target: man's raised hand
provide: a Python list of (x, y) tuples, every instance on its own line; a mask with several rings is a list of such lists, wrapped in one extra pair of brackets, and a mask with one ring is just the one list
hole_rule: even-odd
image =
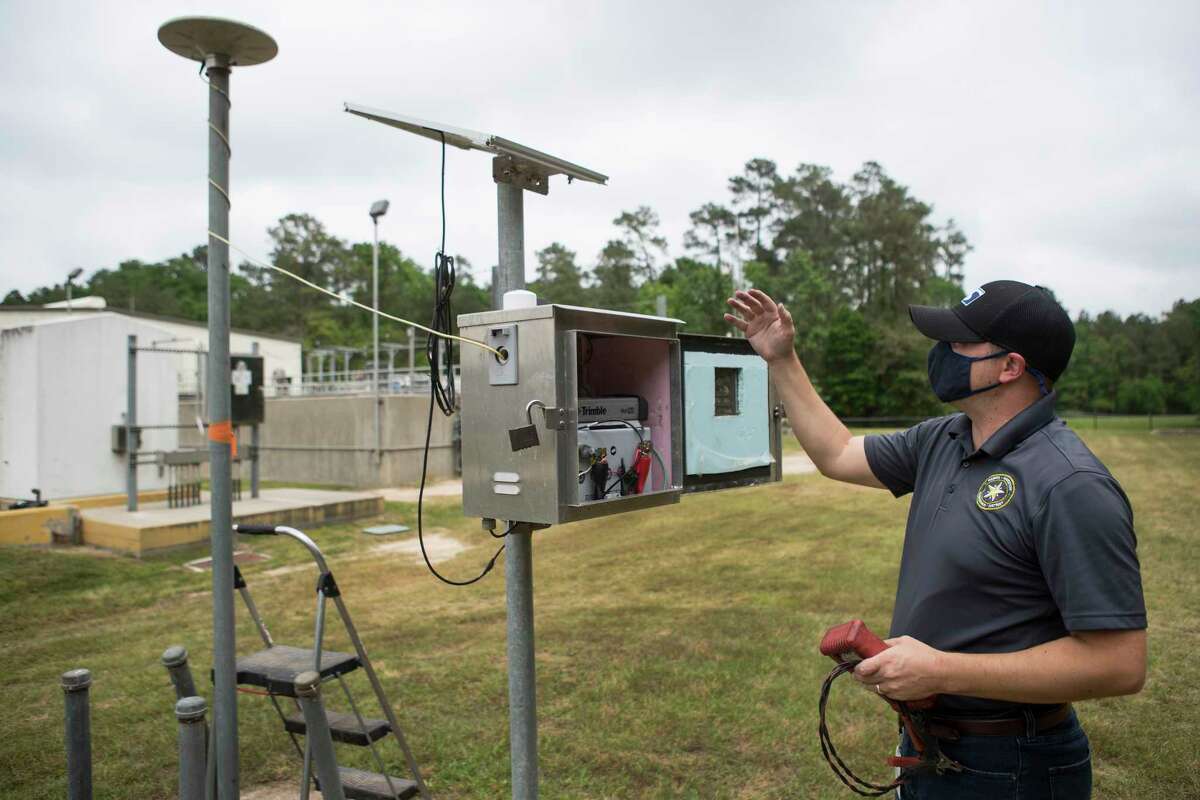
[(776, 304), (766, 293), (755, 288), (748, 291), (737, 290), (733, 298), (727, 298), (727, 304), (741, 316), (726, 313), (723, 318), (743, 332), (756, 352), (768, 363), (790, 357), (794, 354), (794, 343), (795, 329), (791, 315), (783, 304)]

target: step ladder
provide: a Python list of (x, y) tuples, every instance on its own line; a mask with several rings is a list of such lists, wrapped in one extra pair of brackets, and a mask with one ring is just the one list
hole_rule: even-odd
[[(264, 649), (236, 659), (236, 681), (238, 685), (264, 689), (303, 763), (300, 799), (308, 800), (311, 785), (320, 789), (319, 781), (313, 773), (313, 749), (307, 737), (302, 748), (299, 739), (308, 733), (294, 681), (304, 672), (318, 672), (322, 684), (337, 683), (348, 705), (348, 711), (323, 710), (333, 742), (370, 749), (377, 772), (338, 766), (343, 796), (349, 800), (404, 800), (418, 796), (430, 800), (430, 795), (414, 758), (342, 598), (341, 592), (319, 548), (304, 532), (285, 526), (234, 524), (234, 530), (240, 534), (286, 536), (304, 545), (318, 566), (315, 633), (312, 649), (276, 644), (261, 617), (239, 568), (235, 565), (234, 585), (240, 594), (264, 644)], [(364, 716), (343, 676), (360, 669), (364, 670), (383, 716), (382, 720)], [(354, 653), (323, 650), (327, 599), (332, 601), (353, 646)], [(390, 775), (376, 744), (389, 736), (398, 743), (409, 771), (409, 778)]]

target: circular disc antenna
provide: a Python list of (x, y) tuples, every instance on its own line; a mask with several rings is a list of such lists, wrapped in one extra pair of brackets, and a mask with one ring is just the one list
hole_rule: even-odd
[(228, 57), (230, 65), (249, 66), (267, 62), (276, 56), (278, 47), (274, 39), (262, 30), (240, 22), (212, 17), (185, 17), (171, 20), (163, 24), (158, 31), (158, 40), (169, 50), (188, 59), (204, 62), (207, 57), (214, 55)]

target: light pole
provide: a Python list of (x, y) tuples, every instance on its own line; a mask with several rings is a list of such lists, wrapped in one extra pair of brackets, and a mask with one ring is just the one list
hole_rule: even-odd
[[(373, 336), (373, 384), (375, 403), (375, 434), (377, 467), (382, 464), (382, 401), (379, 384), (379, 317), (376, 313), (372, 316)], [(378, 230), (379, 218), (387, 213), (389, 201), (384, 199), (372, 203), (369, 214), (373, 222), (374, 231), (373, 254), (373, 309), (379, 311), (379, 243)]]
[(83, 272), (82, 268), (76, 268), (69, 273), (66, 281), (67, 309), (68, 313), (71, 313), (72, 307), (72, 282), (80, 276)]

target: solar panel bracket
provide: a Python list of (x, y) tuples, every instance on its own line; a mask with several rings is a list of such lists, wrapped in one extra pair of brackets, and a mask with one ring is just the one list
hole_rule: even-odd
[(549, 186), (549, 173), (537, 164), (506, 155), (493, 157), (493, 177), (495, 182), (515, 185), (520, 188), (548, 196)]

